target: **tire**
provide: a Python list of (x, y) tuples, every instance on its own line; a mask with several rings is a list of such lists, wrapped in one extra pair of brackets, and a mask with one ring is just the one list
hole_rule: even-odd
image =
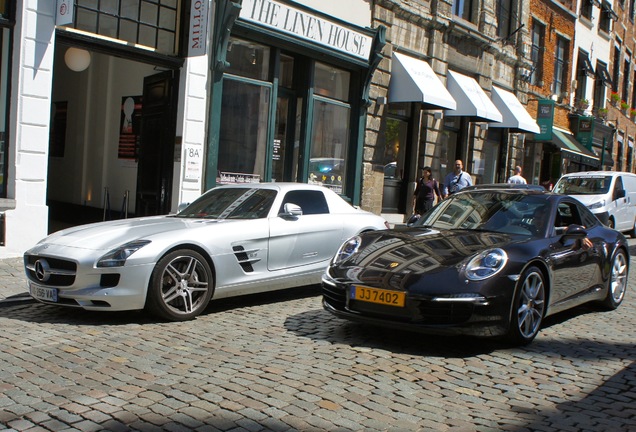
[(155, 316), (172, 321), (184, 321), (192, 319), (200, 314), (207, 306), (212, 295), (214, 286), (212, 272), (208, 263), (201, 254), (191, 250), (184, 249), (171, 252), (162, 258), (156, 265), (151, 275), (146, 304), (147, 310)]
[(627, 285), (628, 267), (627, 257), (624, 251), (619, 249), (612, 258), (610, 277), (608, 281), (608, 290), (607, 295), (603, 302), (603, 305), (610, 310), (616, 309), (623, 301)]
[(510, 327), (507, 335), (508, 341), (515, 345), (526, 345), (532, 342), (538, 333), (541, 327), (545, 313), (546, 302), (546, 286), (543, 274), (537, 267), (529, 267), (523, 274), (519, 281), (512, 305)]

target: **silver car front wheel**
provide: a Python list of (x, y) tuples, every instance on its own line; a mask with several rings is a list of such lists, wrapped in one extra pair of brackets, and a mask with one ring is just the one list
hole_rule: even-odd
[(191, 319), (200, 314), (207, 306), (211, 297), (213, 289), (213, 279), (212, 272), (208, 263), (199, 253), (189, 250), (177, 250), (166, 255), (157, 263), (151, 277), (147, 300), (147, 307), (150, 312), (160, 317), (173, 321), (183, 321)]

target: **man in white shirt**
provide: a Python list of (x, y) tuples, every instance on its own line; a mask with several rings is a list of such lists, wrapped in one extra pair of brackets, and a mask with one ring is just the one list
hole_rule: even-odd
[(445, 177), (444, 182), (442, 186), (442, 197), (445, 198), (449, 195), (458, 191), (466, 187), (473, 185), (471, 175), (463, 171), (463, 162), (460, 160), (455, 160), (455, 167), (454, 171), (450, 173)]
[(521, 175), (522, 169), (520, 166), (516, 166), (514, 170), (514, 175), (512, 176), (508, 179), (508, 183), (513, 184), (527, 184), (527, 182), (523, 176)]

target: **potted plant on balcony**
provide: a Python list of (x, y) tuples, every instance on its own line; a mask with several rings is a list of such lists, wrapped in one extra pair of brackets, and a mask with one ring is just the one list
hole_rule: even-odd
[(627, 114), (627, 111), (629, 107), (629, 105), (626, 101), (622, 100), (620, 104), (620, 108), (622, 109), (625, 114)]
[(589, 106), (589, 100), (584, 98), (579, 100), (578, 105), (581, 110), (586, 110)]
[(597, 112), (599, 118), (605, 119), (607, 118), (608, 110), (607, 108), (599, 108)]
[(631, 108), (629, 111), (629, 115), (632, 120), (634, 120), (636, 117), (636, 108)]
[(610, 96), (610, 100), (613, 105), (616, 106), (620, 100), (620, 95), (616, 92), (611, 92)]

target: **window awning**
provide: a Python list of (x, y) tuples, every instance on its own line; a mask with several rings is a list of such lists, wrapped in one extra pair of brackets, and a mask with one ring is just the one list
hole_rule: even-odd
[(492, 91), (492, 101), (503, 117), (502, 123), (493, 123), (490, 127), (497, 128), (507, 128), (514, 129), (519, 131), (535, 133), (540, 133), (540, 128), (534, 119), (530, 115), (518, 99), (512, 92), (493, 86)]
[(612, 10), (612, 5), (607, 1), (603, 1), (602, 6), (602, 13), (606, 13), (609, 17), (611, 19), (615, 21), (617, 21), (618, 20), (618, 16), (616, 12)]
[(553, 128), (552, 138), (551, 142), (560, 149), (562, 154), (569, 159), (576, 162), (596, 168), (600, 166), (600, 161), (598, 157), (575, 139), (573, 135), (561, 131), (557, 129)]
[(596, 73), (596, 78), (600, 80), (602, 84), (606, 86), (611, 88), (612, 86), (612, 80), (610, 76), (606, 66), (603, 64), (599, 63), (597, 64)]
[(393, 53), (392, 57), (391, 76), (389, 87), (388, 98), (389, 102), (420, 102), (426, 105), (424, 108), (433, 109), (456, 109), (456, 102), (446, 88), (429, 64), (421, 60), (403, 54)]
[(445, 111), (445, 116), (465, 116), (472, 117), (479, 121), (501, 122), (504, 118), (474, 78), (452, 71), (448, 71), (447, 80), (447, 88), (450, 93), (457, 103), (457, 109), (450, 109)]
[(582, 63), (578, 66), (580, 67), (583, 74), (591, 78), (595, 77), (595, 72), (591, 62), (587, 53), (580, 51), (579, 54), (579, 62)]

